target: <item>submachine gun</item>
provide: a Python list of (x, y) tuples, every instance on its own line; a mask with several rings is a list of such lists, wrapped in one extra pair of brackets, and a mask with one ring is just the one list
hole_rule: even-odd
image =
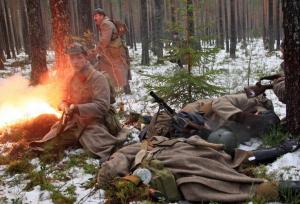
[[(198, 130), (203, 129), (204, 125), (204, 124), (206, 120), (201, 113), (190, 113), (182, 112), (176, 113), (174, 109), (173, 109), (161, 98), (152, 91), (151, 90), (150, 94), (153, 98), (155, 102), (159, 104), (159, 109), (154, 119), (153, 117), (154, 122), (151, 124), (155, 124), (157, 120), (160, 111), (163, 110), (171, 117), (173, 122), (172, 123), (175, 130), (175, 137), (177, 132), (181, 134), (186, 131), (190, 132), (186, 130)], [(139, 137), (141, 140), (146, 138), (146, 135), (149, 128), (149, 126), (148, 126), (140, 133)]]
[[(270, 89), (274, 88), (273, 87), (272, 81), (284, 76), (281, 74), (274, 74), (269, 76), (261, 77), (257, 83), (255, 85), (246, 87), (245, 86), (244, 90), (248, 98), (252, 98), (257, 96), (265, 92), (265, 90)], [(262, 81), (264, 80), (268, 80), (270, 81), (266, 84), (263, 84)]]
[(164, 100), (159, 97), (152, 91), (151, 90), (150, 95), (154, 98), (154, 102), (158, 103), (159, 105), (159, 110), (163, 109), (164, 110), (165, 110), (168, 115), (172, 117), (172, 118), (176, 123), (181, 125), (181, 127), (186, 128), (190, 127), (196, 129), (202, 128), (202, 125), (204, 124), (197, 124), (193, 122), (187, 118), (182, 117), (179, 115), (180, 113), (177, 114), (171, 107), (166, 104)]

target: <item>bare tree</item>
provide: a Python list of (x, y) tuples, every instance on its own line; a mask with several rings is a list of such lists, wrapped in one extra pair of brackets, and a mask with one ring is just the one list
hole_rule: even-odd
[(226, 52), (229, 52), (229, 35), (228, 26), (229, 28), (228, 23), (228, 16), (227, 1), (225, 0), (223, 1), (224, 5), (224, 10), (225, 26), (225, 35), (226, 41), (225, 39), (226, 45)]
[(291, 133), (296, 134), (300, 134), (300, 96), (294, 93), (299, 93), (300, 85), (300, 29), (300, 0), (283, 0), (282, 3), (283, 19), (284, 39), (284, 43), (283, 47), (284, 51), (285, 75), (286, 101), (286, 109), (287, 123), (288, 129)]
[(41, 13), (40, 0), (26, 0), (27, 4), (27, 9), (29, 21), (31, 22), (29, 25), (29, 32), (31, 48), (31, 80), (32, 84), (39, 84), (47, 72), (46, 57), (45, 38), (45, 34), (42, 22), (42, 17)]
[(218, 5), (219, 13), (218, 11), (219, 15), (218, 17), (219, 23), (219, 36), (218, 34), (219, 40), (217, 41), (218, 43), (218, 47), (221, 47), (219, 48), (224, 49), (224, 36), (223, 23), (223, 19), (222, 4), (222, 0), (218, 0)]
[(160, 63), (164, 60), (162, 60), (163, 56), (163, 41), (162, 43), (163, 35), (163, 0), (155, 0), (155, 20), (154, 27), (155, 31), (154, 48), (158, 58), (158, 63)]
[(82, 34), (88, 30), (92, 31), (92, 23), (91, 10), (91, 6), (90, 1), (82, 0), (78, 0), (77, 3), (78, 3), (77, 7), (78, 11), (79, 29), (79, 35), (84, 35)]
[(23, 41), (25, 52), (30, 58), (31, 55), (31, 49), (29, 37), (28, 22), (28, 17), (27, 12), (26, 3), (25, 1), (21, 1), (21, 8), (22, 24), (22, 29)]
[(273, 20), (273, 0), (269, 0), (269, 16), (268, 14), (269, 23), (268, 31), (269, 37), (269, 47), (268, 45), (269, 51), (273, 51), (274, 49), (274, 35)]
[(141, 0), (141, 28), (142, 46), (142, 59), (141, 64), (143, 65), (147, 65), (150, 63), (149, 52), (149, 47), (148, 30), (148, 24), (147, 7), (147, 1), (145, 0)]
[(279, 50), (280, 48), (280, 0), (277, 0), (276, 9), (276, 49)]
[(236, 53), (236, 45), (237, 41), (236, 34), (236, 28), (235, 11), (235, 0), (230, 0), (230, 4), (231, 24), (230, 29), (231, 27), (230, 35), (231, 33), (230, 42), (230, 56), (231, 58), (235, 58), (236, 56), (235, 51)]
[(6, 20), (4, 1), (0, 1), (0, 26), (3, 35), (2, 37), (4, 41), (5, 46), (4, 44), (5, 52), (6, 54), (8, 59), (11, 59), (11, 49), (9, 41), (9, 33), (8, 29), (9, 29), (7, 25)]
[(242, 18), (242, 40), (243, 48), (246, 48), (246, 14), (245, 3), (246, 5), (245, 1), (242, 1), (242, 15), (243, 13)]

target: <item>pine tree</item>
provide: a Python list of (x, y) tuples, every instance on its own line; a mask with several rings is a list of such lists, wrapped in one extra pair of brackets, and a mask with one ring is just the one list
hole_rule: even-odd
[[(168, 72), (163, 75), (158, 74), (156, 75), (146, 75), (150, 79), (146, 84), (146, 88), (149, 90), (153, 90), (172, 105), (177, 105), (181, 106), (194, 101), (200, 98), (204, 98), (223, 93), (224, 89), (223, 88), (212, 84), (216, 76), (221, 71), (209, 70), (205, 68), (201, 68), (202, 66), (212, 60), (218, 49), (214, 48), (200, 48), (199, 37), (195, 36), (194, 27), (193, 5), (191, 1), (187, 1), (186, 8), (186, 12), (187, 20), (183, 27), (176, 26), (178, 33), (177, 39), (170, 49), (171, 59), (178, 63), (180, 67), (177, 68)], [(199, 67), (200, 69), (194, 69), (195, 67)]]

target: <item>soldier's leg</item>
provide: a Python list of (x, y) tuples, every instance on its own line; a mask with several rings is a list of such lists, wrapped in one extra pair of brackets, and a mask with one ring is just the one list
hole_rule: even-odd
[(67, 130), (56, 137), (53, 138), (47, 141), (40, 146), (47, 152), (59, 152), (63, 151), (67, 148), (69, 147), (78, 146), (78, 141), (76, 137), (77, 129), (77, 127), (74, 127)]
[(287, 140), (277, 147), (267, 149), (257, 150), (252, 151), (253, 156), (249, 157), (249, 161), (252, 161), (256, 163), (266, 163), (274, 161), (276, 158), (287, 153), (296, 151), (300, 146), (299, 140), (297, 139), (290, 139), (288, 140)]

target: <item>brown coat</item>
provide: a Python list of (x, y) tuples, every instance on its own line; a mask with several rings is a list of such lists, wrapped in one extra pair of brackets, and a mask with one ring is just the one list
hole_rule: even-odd
[(126, 52), (121, 38), (117, 36), (117, 31), (115, 25), (110, 21), (108, 17), (106, 17), (98, 27), (99, 33), (99, 41), (97, 46), (97, 50), (99, 54), (100, 58), (97, 68), (98, 69), (107, 73), (113, 81), (115, 87), (123, 88), (127, 84), (128, 78), (129, 69), (129, 65), (127, 62)]
[[(235, 170), (242, 162), (248, 158), (248, 152), (240, 150), (236, 151), (235, 158), (232, 160), (231, 156), (222, 151), (222, 145), (208, 143), (197, 136), (190, 137), (189, 139), (182, 141), (179, 139), (169, 140), (165, 137), (157, 136), (152, 138), (152, 143), (154, 147), (154, 151), (153, 159), (159, 159), (175, 176), (177, 185), (181, 191), (186, 200), (198, 202), (205, 201), (236, 202), (243, 201), (251, 197), (251, 193), (254, 191), (255, 185), (264, 181), (260, 179), (251, 178), (240, 173)], [(118, 176), (124, 176), (129, 174), (129, 169), (133, 167), (134, 160), (138, 160), (137, 153), (141, 151), (141, 144), (139, 143), (124, 147), (112, 155), (108, 161), (104, 163), (99, 171), (98, 178), (101, 184), (101, 178), (108, 178)]]
[[(81, 145), (87, 150), (93, 154), (103, 159), (107, 158), (112, 152), (116, 145), (125, 140), (126, 135), (123, 129), (118, 136), (111, 135), (103, 123), (106, 114), (110, 106), (110, 92), (108, 82), (103, 74), (95, 70), (92, 66), (87, 66), (82, 73), (73, 75), (65, 89), (64, 97), (64, 101), (70, 104), (75, 104), (78, 106), (79, 114), (74, 114), (73, 118), (68, 122), (64, 132), (75, 127), (75, 131), (72, 132), (75, 141), (78, 140)], [(52, 128), (49, 133), (46, 134), (42, 140), (35, 142), (36, 143), (43, 143), (54, 138), (56, 135), (58, 128), (58, 124), (55, 124)]]
[(229, 118), (238, 113), (243, 112), (249, 112), (253, 113), (259, 111), (263, 111), (267, 110), (263, 104), (266, 99), (256, 98), (247, 98), (246, 94), (242, 93), (241, 94), (229, 95), (224, 96), (214, 99), (201, 99), (195, 102), (189, 104), (184, 107), (181, 111), (190, 112), (205, 112), (205, 115), (208, 119), (208, 124), (212, 130), (216, 130), (226, 122)]
[(286, 99), (285, 84), (285, 77), (281, 77), (281, 78), (274, 80), (273, 85), (273, 90), (275, 94), (282, 103), (286, 103)]

